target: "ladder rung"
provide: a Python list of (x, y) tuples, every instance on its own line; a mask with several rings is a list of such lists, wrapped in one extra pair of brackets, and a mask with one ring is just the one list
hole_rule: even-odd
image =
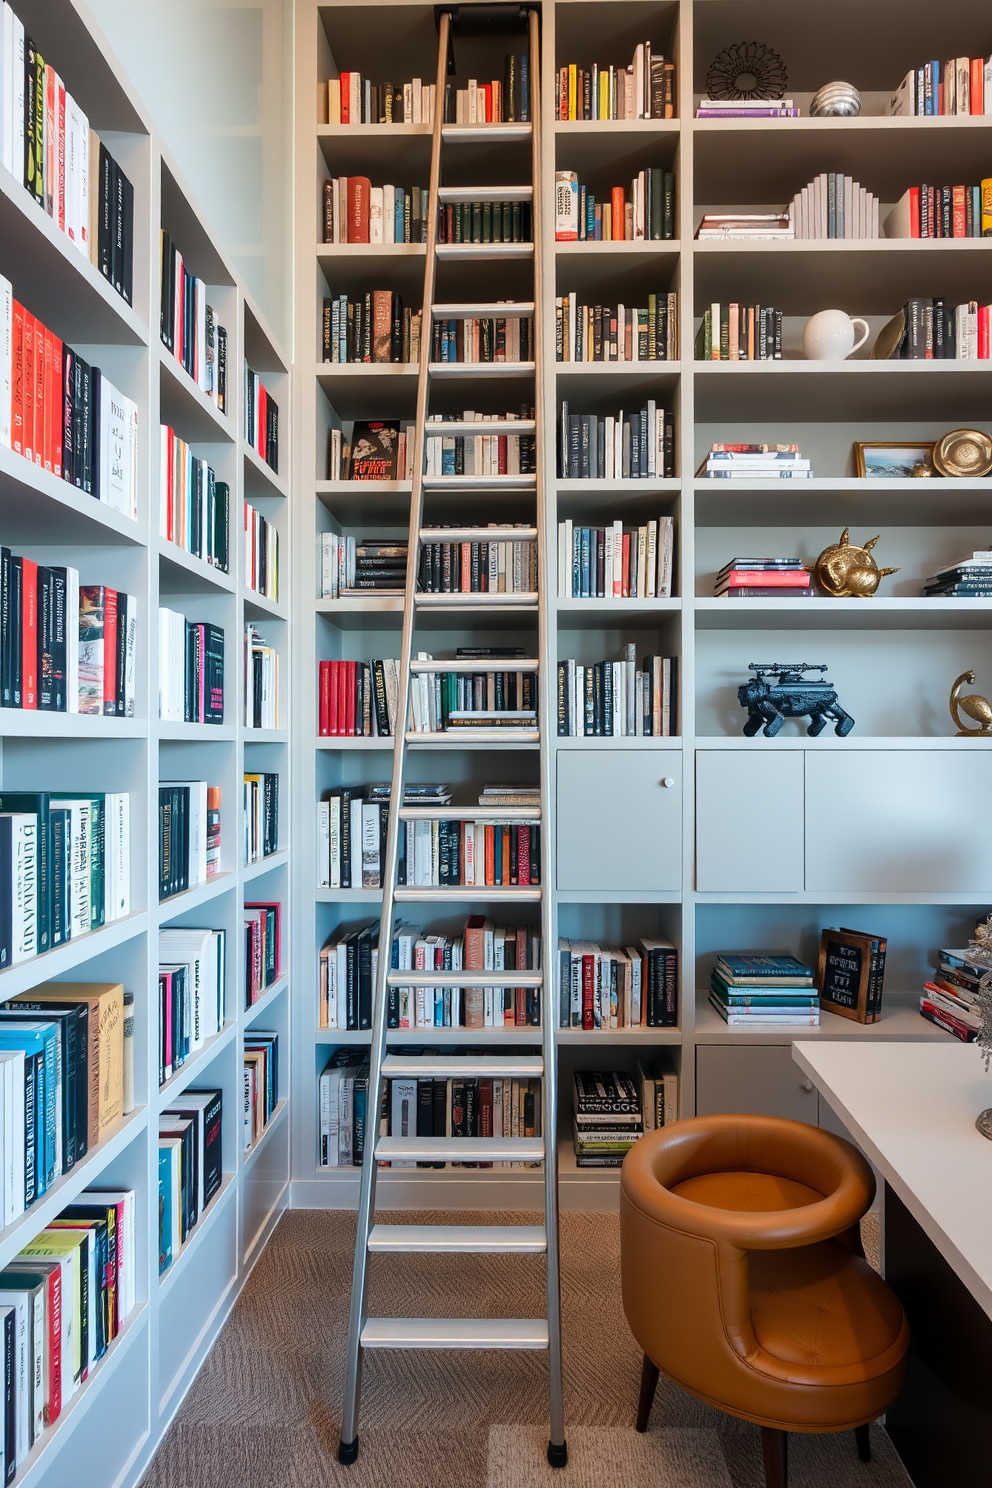
[(482, 139), (493, 142), (516, 142), (529, 138), (532, 126), (528, 123), (511, 123), (513, 124), (442, 125), (442, 137), (445, 143), (457, 144), (468, 143), (477, 143)]
[(531, 201), (534, 188), (530, 185), (518, 185), (498, 186), (474, 187), (454, 186), (438, 188), (438, 201), (443, 203), (448, 202), (478, 202)]
[(523, 743), (531, 744), (540, 742), (540, 730), (508, 727), (480, 727), (453, 728), (441, 731), (409, 732), (405, 736), (408, 743), (426, 747), (438, 746), (451, 747), (454, 740), (460, 738), (463, 742), (516, 744)]
[(533, 316), (535, 312), (534, 302), (484, 302), (474, 303), (434, 304), (432, 312), (435, 319), (505, 318), (509, 319)]
[(399, 1160), (471, 1162), (490, 1161), (511, 1161), (536, 1162), (544, 1159), (544, 1142), (542, 1138), (521, 1138), (399, 1137), (379, 1137), (375, 1149), (375, 1157), (381, 1161)]
[(396, 902), (439, 903), (446, 901), (515, 902), (535, 902), (542, 898), (541, 886), (475, 886), (457, 885), (450, 888), (428, 887), (398, 887), (393, 891)]
[(387, 984), (391, 987), (427, 986), (445, 988), (525, 987), (538, 988), (543, 985), (543, 975), (539, 972), (508, 969), (495, 970), (490, 968), (482, 971), (470, 971), (461, 969), (456, 971), (427, 971), (420, 969), (393, 971), (388, 974)]
[(487, 1349), (520, 1349), (543, 1350), (548, 1349), (548, 1327), (545, 1319), (431, 1318), (370, 1318), (365, 1323), (360, 1337), (363, 1348), (480, 1350)]
[(538, 593), (529, 591), (512, 593), (445, 593), (441, 594), (419, 593), (415, 594), (415, 603), (422, 608), (477, 609), (490, 610), (496, 612), (509, 608), (531, 607), (537, 609)]
[(524, 673), (537, 672), (539, 668), (539, 660), (532, 658), (510, 658), (491, 657), (477, 658), (412, 659), (410, 663), (411, 672), (417, 673), (484, 672), (493, 671), (515, 673)]
[(502, 1058), (492, 1056), (477, 1058), (454, 1055), (444, 1057), (419, 1055), (415, 1056), (387, 1055), (382, 1065), (383, 1076), (404, 1078), (461, 1076), (474, 1077), (503, 1077), (536, 1078), (544, 1074), (543, 1058), (507, 1056)]
[(535, 246), (531, 243), (474, 244), (458, 243), (436, 245), (436, 253), (439, 258), (451, 260), (496, 260), (510, 258), (524, 258), (533, 256)]
[(425, 437), (430, 438), (450, 436), (457, 437), (479, 435), (521, 435), (536, 433), (536, 420), (530, 420), (446, 421), (429, 419), (425, 424)]
[(472, 542), (501, 542), (508, 541), (533, 542), (537, 540), (538, 533), (535, 527), (490, 526), (486, 527), (442, 528), (421, 528), (419, 536), (421, 543)]
[(538, 806), (480, 806), (476, 807), (402, 807), (399, 814), (401, 820), (409, 821), (426, 820), (451, 821), (481, 821), (497, 823), (541, 822), (541, 812)]
[(433, 362), (429, 364), (429, 374), (435, 378), (478, 377), (514, 377), (533, 374), (535, 365), (533, 361), (523, 362), (482, 362), (462, 362)]
[(425, 489), (435, 490), (468, 491), (485, 491), (498, 495), (508, 491), (529, 490), (536, 486), (536, 474), (525, 473), (516, 475), (450, 475), (446, 476), (428, 475), (423, 476), (423, 485)]
[(546, 1231), (543, 1226), (407, 1225), (374, 1225), (369, 1238), (368, 1250), (375, 1253), (480, 1254), (489, 1253), (522, 1254), (544, 1253), (547, 1249)]

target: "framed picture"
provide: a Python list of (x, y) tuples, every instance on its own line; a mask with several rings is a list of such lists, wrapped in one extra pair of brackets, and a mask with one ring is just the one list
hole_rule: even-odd
[(822, 1009), (862, 1023), (874, 1022), (872, 1001), (873, 937), (841, 928), (822, 931), (819, 955), (817, 981)]
[(898, 442), (855, 442), (854, 447), (857, 477), (864, 479), (888, 479), (935, 475), (933, 460), (934, 441), (909, 444)]

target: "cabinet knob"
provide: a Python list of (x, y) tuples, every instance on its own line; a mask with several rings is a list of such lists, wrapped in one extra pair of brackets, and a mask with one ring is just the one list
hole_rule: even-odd
[(813, 1084), (807, 1081), (802, 1083), (801, 1088), (806, 1092), (812, 1092), (814, 1088)]
[(662, 779), (661, 785), (666, 788), (672, 788), (675, 784), (675, 778), (670, 776)]

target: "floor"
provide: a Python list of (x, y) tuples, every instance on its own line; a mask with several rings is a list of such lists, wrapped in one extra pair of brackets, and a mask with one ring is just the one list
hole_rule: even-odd
[[(297, 1211), (284, 1215), (143, 1481), (143, 1488), (235, 1488), (254, 1481), (275, 1488), (580, 1488), (762, 1488), (758, 1429), (726, 1418), (662, 1381), (646, 1436), (632, 1430), (641, 1361), (619, 1305), (618, 1218), (608, 1214), (568, 1213), (562, 1217), (563, 1341), (569, 1468), (556, 1474), (546, 1467), (546, 1367), (543, 1354), (370, 1354), (365, 1363), (360, 1459), (350, 1469), (337, 1465), (338, 1421), (355, 1218), (352, 1213)], [(417, 1296), (424, 1314), (495, 1313), (528, 1316), (542, 1313), (543, 1264), (537, 1258), (455, 1257), (439, 1262), (425, 1258), (382, 1256), (373, 1261), (370, 1312), (400, 1316)], [(913, 1488), (882, 1429), (873, 1427), (873, 1462), (858, 1463), (852, 1436), (795, 1438), (791, 1454), (790, 1488)], [(443, 1222), (443, 1214), (390, 1215), (393, 1222)], [(866, 1251), (878, 1240), (868, 1221)]]

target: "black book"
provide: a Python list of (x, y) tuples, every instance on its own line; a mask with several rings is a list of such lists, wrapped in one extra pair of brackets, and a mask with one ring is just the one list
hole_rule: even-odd
[(22, 684), (22, 628), (23, 606), (22, 583), (23, 575), (22, 558), (12, 555), (10, 561), (10, 581), (9, 622), (10, 645), (9, 652), (10, 693), (11, 701), (9, 706), (20, 708), (22, 704), (21, 690)]
[(88, 494), (96, 494), (93, 418), (94, 397), (93, 370), (77, 353), (75, 359), (75, 380), (73, 409), (74, 484)]
[(378, 942), (378, 924), (373, 924), (361, 932), (358, 939), (357, 955), (358, 967), (358, 997), (357, 1002), (358, 1028), (362, 1030), (371, 1028), (372, 996), (372, 949)]
[(116, 228), (117, 242), (115, 260), (119, 273), (118, 291), (129, 306), (133, 301), (133, 238), (134, 194), (133, 185), (117, 166), (117, 224)]
[(67, 345), (63, 345), (61, 401), (62, 413), (62, 477), (68, 484), (75, 484), (74, 402), (75, 398), (75, 352)]
[(174, 351), (174, 342), (172, 320), (174, 303), (172, 275), (172, 268), (174, 261), (174, 249), (170, 233), (161, 231), (161, 282), (160, 333), (162, 341), (169, 351)]
[(114, 164), (105, 146), (101, 141), (99, 152), (96, 186), (98, 193), (97, 267), (106, 278), (113, 280), (113, 247), (115, 236), (115, 209), (116, 193), (114, 187)]
[(204, 667), (204, 723), (223, 724), (224, 712), (224, 630), (214, 624), (206, 624), (203, 628), (203, 652), (201, 663)]
[[(436, 1134), (434, 1124), (434, 1078), (417, 1079), (416, 1136), (430, 1138), (444, 1135), (444, 1127)], [(444, 1165), (420, 1161), (416, 1164), (420, 1168), (431, 1168)]]
[(267, 422), (266, 437), (266, 461), (274, 472), (278, 472), (278, 406), (269, 395), (266, 405), (266, 418)]

